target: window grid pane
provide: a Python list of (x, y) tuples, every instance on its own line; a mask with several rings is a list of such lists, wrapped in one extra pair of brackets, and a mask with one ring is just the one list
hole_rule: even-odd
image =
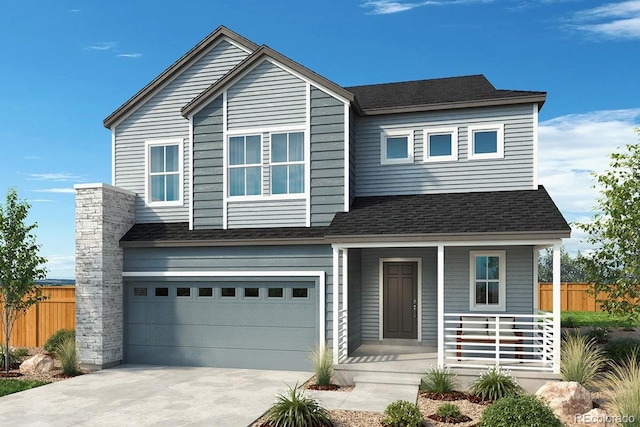
[(477, 131), (473, 133), (474, 141), (474, 154), (481, 154), (498, 153), (497, 131)]
[(292, 132), (292, 133), (271, 134), (271, 194), (289, 194), (304, 193), (304, 132)]
[(408, 148), (408, 137), (388, 137), (386, 140), (386, 159), (409, 159)]
[(451, 156), (452, 152), (452, 134), (438, 134), (436, 135), (429, 135), (429, 156), (435, 157), (442, 156)]

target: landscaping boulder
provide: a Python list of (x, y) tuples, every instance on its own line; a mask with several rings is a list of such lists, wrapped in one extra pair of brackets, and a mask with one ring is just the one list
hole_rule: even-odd
[(574, 416), (584, 414), (593, 408), (592, 400), (590, 392), (577, 382), (561, 382), (549, 381), (536, 392), (536, 396), (545, 400), (556, 415), (563, 415)]
[(37, 354), (24, 361), (20, 366), (20, 372), (50, 372), (54, 370), (54, 360), (49, 356), (45, 354)]

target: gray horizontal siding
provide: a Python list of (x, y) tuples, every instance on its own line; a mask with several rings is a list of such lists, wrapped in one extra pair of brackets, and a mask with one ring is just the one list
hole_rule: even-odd
[[(357, 118), (356, 137), (356, 171), (357, 196), (500, 190), (532, 188), (534, 163), (533, 148), (533, 108), (530, 104), (521, 106), (492, 107), (463, 110), (454, 113), (449, 111), (362, 117)], [(504, 123), (504, 159), (468, 160), (468, 126), (485, 124), (488, 123)], [(430, 127), (458, 127), (458, 162), (424, 163), (423, 129)], [(414, 160), (412, 164), (380, 165), (380, 135), (383, 130), (414, 130)]]
[(193, 119), (194, 131), (193, 164), (194, 169), (193, 198), (193, 229), (216, 228), (223, 228), (223, 101), (221, 95), (197, 114)]
[(506, 312), (517, 314), (531, 314), (533, 310), (533, 248), (528, 246), (517, 246), (519, 247), (496, 248), (463, 248), (455, 247), (445, 248), (445, 312), (469, 312), (470, 266), (470, 251), (479, 250), (506, 250)]
[(228, 228), (261, 227), (302, 227), (306, 226), (306, 199), (297, 199), (295, 200), (275, 200), (253, 201), (229, 201), (227, 214)]
[[(169, 272), (194, 271), (324, 271), (326, 279), (326, 338), (331, 342), (333, 324), (332, 319), (332, 248), (328, 245), (304, 245), (284, 246), (210, 247), (150, 248), (124, 248), (124, 272)], [(185, 280), (204, 280), (201, 278), (188, 278)], [(132, 278), (126, 278), (126, 282), (133, 282)], [(170, 280), (184, 280), (178, 277)], [(154, 278), (156, 282), (163, 278)]]
[[(137, 193), (136, 206), (136, 219), (137, 223), (187, 221), (189, 216), (189, 158), (188, 154), (189, 122), (180, 114), (180, 109), (245, 58), (249, 54), (226, 41), (222, 41), (205, 54), (190, 67), (163, 88), (143, 105), (116, 127), (115, 170), (115, 185)], [(184, 180), (183, 184), (184, 202), (182, 206), (172, 207), (151, 208), (145, 205), (144, 198), (145, 185), (144, 152), (146, 139), (183, 138), (185, 142), (184, 151)]]
[(312, 86), (311, 91), (311, 196), (311, 226), (322, 226), (329, 225), (336, 212), (344, 211), (344, 142), (344, 128), (345, 124), (344, 109), (344, 103), (332, 97), (326, 93)]
[(285, 125), (306, 125), (306, 83), (302, 80), (285, 71), (279, 67), (268, 61), (264, 61), (253, 70), (228, 89), (227, 107), (228, 115), (228, 129), (240, 129), (258, 127)]

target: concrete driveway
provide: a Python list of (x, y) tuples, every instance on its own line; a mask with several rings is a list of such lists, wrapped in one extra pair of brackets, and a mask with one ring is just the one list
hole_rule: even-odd
[(288, 385), (302, 384), (313, 374), (300, 372), (234, 369), (154, 366), (138, 365), (123, 365), (118, 367), (104, 370), (62, 381), (0, 398), (0, 426), (209, 426), (247, 426), (264, 413), (274, 401), (276, 394), (285, 391)]

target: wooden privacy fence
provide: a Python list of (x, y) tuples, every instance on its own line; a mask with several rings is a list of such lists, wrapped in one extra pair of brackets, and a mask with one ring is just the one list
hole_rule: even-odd
[[(603, 301), (606, 297), (606, 293), (600, 293), (596, 300), (595, 296), (588, 293), (589, 285), (584, 283), (561, 283), (561, 311), (600, 311), (600, 304), (597, 303), (598, 300)], [(552, 283), (539, 283), (539, 309), (546, 311), (552, 311)]]
[[(75, 329), (75, 286), (52, 286), (50, 287), (42, 287), (43, 294), (50, 297), (46, 300), (41, 302), (31, 307), (26, 314), (20, 316), (17, 320), (10, 338), (10, 345), (17, 347), (36, 347), (43, 346), (47, 339), (59, 329)], [(4, 333), (0, 330), (0, 338), (4, 343)]]

